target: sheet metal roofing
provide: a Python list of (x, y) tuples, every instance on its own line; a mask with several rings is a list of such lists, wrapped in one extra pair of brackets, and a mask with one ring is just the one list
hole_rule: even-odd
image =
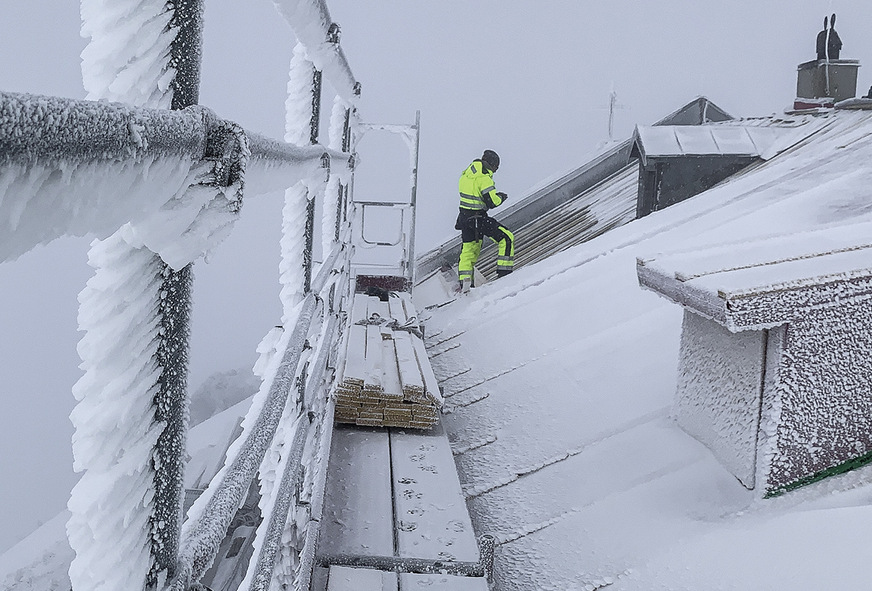
[(772, 145), (778, 136), (778, 128), (716, 125), (696, 126), (637, 126), (635, 133), (635, 140), (644, 162), (647, 158), (681, 157), (690, 156), (736, 156), (759, 157)]
[[(851, 252), (869, 242), (861, 224), (872, 224), (868, 188), (872, 183), (872, 112), (841, 112), (806, 119), (778, 140), (784, 150), (694, 198), (634, 221), (479, 288), (449, 304), (433, 298), (427, 325), (431, 358), (445, 391), (444, 424), (452, 443), (476, 528), (497, 536), (496, 584), (503, 590), (602, 588), (627, 591), (722, 589), (831, 589), (833, 572), (840, 573), (839, 587), (862, 588), (864, 546), (850, 543), (870, 527), (872, 512), (852, 505), (852, 494), (869, 496), (872, 466), (795, 491), (782, 500), (758, 501), (697, 442), (681, 431), (671, 419), (682, 318), (682, 308), (639, 287), (636, 261), (655, 259), (672, 278), (677, 271), (687, 277), (771, 260), (792, 259), (815, 266), (814, 277), (844, 270), (842, 256), (812, 256), (824, 252)], [(732, 248), (711, 249), (738, 242), (747, 243), (733, 260)], [(825, 500), (833, 510), (806, 511)], [(747, 278), (739, 287), (757, 287), (756, 278)], [(429, 292), (419, 284), (415, 298), (424, 298)], [(820, 548), (833, 548), (835, 552), (821, 557)], [(420, 310), (432, 302), (415, 301)]]

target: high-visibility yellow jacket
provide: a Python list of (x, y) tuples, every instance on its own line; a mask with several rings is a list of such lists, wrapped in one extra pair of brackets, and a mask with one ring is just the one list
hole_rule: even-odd
[(485, 168), (480, 160), (475, 160), (462, 174), (459, 181), (460, 205), (461, 209), (477, 211), (484, 211), (499, 206), (503, 200), (496, 191), (492, 177), (493, 173)]

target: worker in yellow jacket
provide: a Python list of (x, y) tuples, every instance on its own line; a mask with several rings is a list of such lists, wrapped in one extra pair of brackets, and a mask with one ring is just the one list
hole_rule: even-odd
[(462, 292), (467, 292), (473, 284), (473, 268), (479, 256), (484, 236), (488, 237), (498, 244), (497, 275), (501, 277), (512, 272), (514, 261), (514, 234), (487, 214), (488, 210), (500, 205), (508, 198), (505, 193), (496, 191), (492, 176), (499, 169), (500, 159), (496, 152), (486, 149), (481, 158), (474, 160), (463, 172), (459, 181), (460, 209), (455, 228), (461, 231), (462, 247), (459, 263), (459, 278)]

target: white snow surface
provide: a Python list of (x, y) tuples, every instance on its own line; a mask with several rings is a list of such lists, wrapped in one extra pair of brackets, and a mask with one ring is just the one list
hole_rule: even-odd
[[(814, 230), (830, 234), (809, 241), (840, 243), (848, 233), (863, 243), (862, 227), (872, 219), (869, 191), (872, 181), (872, 114), (836, 112), (808, 121), (803, 140), (692, 199), (646, 217), (476, 289), (448, 305), (432, 309), (426, 323), (429, 351), (450, 411), (444, 417), (477, 533), (495, 534), (497, 588), (504, 590), (683, 590), (860, 589), (869, 587), (866, 569), (872, 549), (865, 539), (872, 522), (872, 468), (867, 467), (767, 500), (742, 486), (707, 448), (680, 429), (672, 418), (683, 308), (638, 286), (635, 259), (658, 259), (659, 253), (688, 252), (722, 244), (771, 239), (777, 256), (782, 237)], [(419, 286), (417, 308), (441, 302), (428, 286)], [(723, 260), (709, 261), (709, 269), (731, 264), (731, 249), (724, 248)]]
[(71, 585), (67, 570), (73, 558), (73, 552), (66, 537), (65, 524), (69, 518), (68, 511), (63, 511), (0, 556), (0, 589), (7, 591), (69, 591)]

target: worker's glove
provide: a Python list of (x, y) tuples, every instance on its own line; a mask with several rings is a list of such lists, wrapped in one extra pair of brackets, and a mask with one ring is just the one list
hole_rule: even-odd
[(503, 201), (507, 200), (508, 196), (505, 192), (497, 192), (497, 194), (501, 199)]

